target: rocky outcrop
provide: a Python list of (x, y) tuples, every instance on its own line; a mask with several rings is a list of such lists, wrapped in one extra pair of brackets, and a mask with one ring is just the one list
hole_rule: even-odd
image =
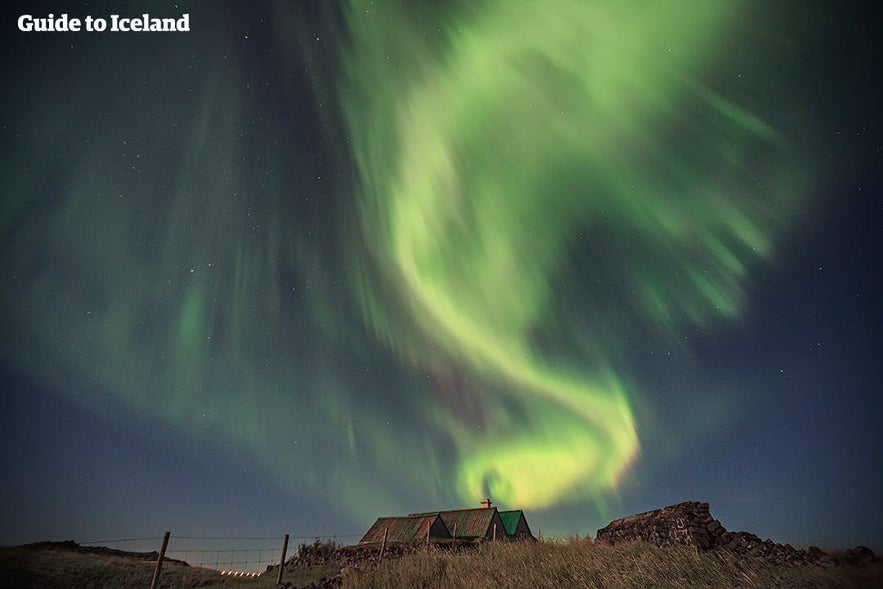
[(675, 545), (689, 546), (701, 552), (714, 548), (720, 536), (726, 531), (721, 524), (710, 515), (708, 503), (686, 502), (671, 506), (618, 519), (598, 531), (597, 542), (613, 544), (624, 541), (644, 541), (658, 546)]
[(755, 535), (747, 532), (738, 532), (732, 533), (726, 532), (719, 539), (719, 543), (714, 547), (731, 551), (741, 555), (763, 558), (777, 564), (791, 565), (828, 564), (830, 560), (825, 552), (815, 546), (808, 550), (797, 549), (788, 544), (779, 544), (768, 539), (763, 541)]
[(598, 531), (597, 542), (612, 544), (627, 541), (644, 541), (658, 546), (675, 545), (689, 546), (699, 552), (714, 550), (727, 550), (740, 555), (762, 558), (777, 564), (790, 565), (818, 564), (823, 565), (842, 562), (859, 564), (873, 561), (877, 558), (869, 549), (861, 547), (846, 552), (849, 556), (843, 559), (836, 559), (815, 546), (807, 550), (797, 549), (788, 544), (778, 544), (768, 539), (764, 540), (749, 532), (730, 532), (717, 520), (711, 516), (708, 503), (687, 502), (618, 519)]
[(867, 564), (880, 562), (880, 558), (876, 556), (876, 554), (868, 548), (864, 546), (860, 546), (847, 550), (843, 556), (843, 561), (847, 564), (855, 566), (861, 566)]

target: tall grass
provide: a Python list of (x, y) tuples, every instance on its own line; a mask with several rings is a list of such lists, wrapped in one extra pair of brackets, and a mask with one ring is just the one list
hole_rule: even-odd
[(725, 552), (698, 554), (685, 547), (655, 547), (641, 542), (614, 546), (596, 545), (588, 541), (571, 540), (566, 542), (520, 543), (501, 543), (481, 546), (474, 551), (452, 554), (441, 551), (432, 551), (401, 559), (383, 562), (379, 566), (363, 569), (344, 577), (343, 589), (396, 589), (404, 587), (492, 589), (506, 588), (557, 589), (564, 587), (618, 589), (651, 587), (677, 589), (710, 588), (862, 588), (883, 587), (883, 570), (880, 566), (859, 568), (782, 567), (765, 561), (741, 557)]
[[(364, 561), (343, 570), (342, 589), (458, 588), (481, 589), (603, 588), (607, 589), (646, 588), (735, 588), (866, 589), (883, 588), (883, 564), (858, 567), (777, 566), (767, 561), (738, 556), (724, 551), (698, 554), (685, 547), (657, 547), (642, 543), (623, 544), (612, 547), (574, 538), (560, 542), (486, 544), (453, 552), (439, 548), (400, 557), (386, 557), (382, 563)], [(18, 549), (0, 549), (0, 589), (50, 588), (119, 589), (128, 588), (147, 589), (155, 563), (117, 557), (61, 551), (30, 551)], [(165, 563), (160, 585), (162, 589), (180, 589), (198, 587), (206, 589), (275, 589), (276, 570), (255, 579), (221, 578), (216, 571)], [(334, 579), (345, 564), (345, 550), (328, 555), (325, 563), (285, 569), (284, 580), (296, 587), (321, 586), (320, 579)]]
[[(112, 556), (55, 550), (0, 549), (0, 589), (54, 588), (75, 589), (148, 589), (155, 567), (155, 562)], [(164, 565), (160, 585), (162, 589), (206, 586), (219, 579), (216, 571), (184, 566), (170, 561)]]

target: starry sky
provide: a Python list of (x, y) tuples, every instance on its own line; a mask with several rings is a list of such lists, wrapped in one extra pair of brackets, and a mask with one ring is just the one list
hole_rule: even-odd
[[(686, 500), (705, 500), (726, 527), (794, 544), (883, 547), (883, 432), (880, 246), (883, 180), (879, 43), (870, 12), (820, 2), (694, 1), (634, 2), (398, 2), (390, 0), (222, 2), (13, 2), (4, 15), (0, 223), (0, 466), (5, 474), (0, 509), (0, 542), (154, 536), (165, 531), (205, 535), (360, 534), (377, 516), (473, 505), (488, 495), (501, 507), (526, 509), (531, 526), (548, 534), (590, 534), (614, 518)], [(189, 16), (191, 31), (171, 33), (22, 33), (15, 26), (19, 14)]]

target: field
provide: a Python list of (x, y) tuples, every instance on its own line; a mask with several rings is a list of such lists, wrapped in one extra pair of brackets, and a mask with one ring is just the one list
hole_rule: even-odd
[[(616, 589), (656, 587), (661, 588), (853, 588), (862, 589), (883, 587), (883, 565), (879, 562), (855, 566), (832, 564), (825, 566), (777, 566), (763, 560), (717, 551), (698, 554), (686, 547), (656, 547), (641, 543), (608, 546), (577, 538), (537, 543), (508, 543), (488, 544), (455, 553), (436, 549), (398, 558), (388, 558), (381, 562), (352, 562), (352, 552), (336, 550), (311, 563), (287, 565), (283, 581), (291, 587), (341, 587), (345, 589), (421, 587), (432, 588), (549, 588), (574, 587)], [(62, 549), (0, 548), (0, 588), (73, 588), (96, 589), (148, 588), (155, 565), (148, 560)], [(199, 587), (268, 589), (275, 587), (276, 570), (255, 579), (236, 579), (220, 576), (218, 572), (171, 562), (164, 564), (160, 587), (171, 589)]]

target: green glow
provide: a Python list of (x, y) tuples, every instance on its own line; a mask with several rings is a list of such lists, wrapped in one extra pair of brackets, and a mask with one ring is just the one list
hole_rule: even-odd
[[(265, 65), (286, 81), (250, 79), (268, 54), (249, 54), (255, 44), (191, 36), (186, 54), (165, 40), (140, 53), (74, 52), (69, 59), (92, 59), (84, 69), (111, 86), (67, 81), (81, 93), (60, 99), (45, 92), (67, 74), (33, 67), (33, 85), (12, 84), (3, 166), (11, 185), (0, 222), (4, 240), (0, 313), (9, 333), (0, 358), (11, 372), (23, 373), (76, 402), (113, 417), (135, 409), (189, 436), (192, 454), (222, 447), (297, 497), (310, 493), (363, 522), (407, 504), (418, 510), (475, 503), (487, 492), (502, 505), (529, 509), (578, 498), (602, 503), (641, 453), (635, 408), (653, 393), (636, 386), (628, 355), (636, 343), (655, 338), (677, 343), (686, 326), (705, 328), (743, 313), (746, 281), (756, 260), (773, 256), (776, 233), (787, 227), (802, 175), (782, 154), (788, 143), (760, 114), (747, 111), (715, 68), (728, 33), (738, 26), (742, 1), (587, 2), (567, 0), (410, 3), (352, 0), (326, 21), (300, 13), (300, 3), (275, 3), (280, 61)], [(302, 85), (315, 81), (315, 104)]]
[[(435, 361), (463, 367), (505, 386), (472, 392), (494, 408), (485, 430), (461, 427), (455, 409), (437, 421), (451, 432), (459, 452), (457, 492), (467, 503), (487, 492), (505, 503), (527, 507), (548, 506), (566, 497), (594, 497), (614, 487), (639, 450), (638, 435), (626, 391), (607, 365), (604, 351), (585, 358), (582, 366), (560, 365), (531, 345), (531, 332), (561, 313), (555, 302), (557, 275), (570, 264), (583, 232), (594, 232), (600, 214), (614, 219), (619, 227), (608, 236), (628, 262), (644, 267), (646, 256), (659, 256), (660, 275), (628, 268), (618, 293), (637, 313), (674, 331), (687, 322), (705, 323), (714, 316), (736, 317), (742, 300), (746, 258), (769, 252), (768, 242), (749, 209), (761, 195), (746, 191), (738, 166), (744, 151), (776, 136), (761, 120), (694, 82), (711, 58), (737, 2), (590, 3), (561, 1), (536, 3), (488, 2), (453, 16), (436, 32), (387, 3), (352, 2), (350, 20), (354, 51), (347, 63), (349, 88), (345, 105), (362, 182), (363, 230), (384, 282), (383, 291), (363, 289), (363, 309), (382, 339), (420, 365)], [(670, 120), (688, 105), (705, 117), (710, 110), (722, 114), (693, 137), (674, 137)], [(531, 416), (521, 427), (506, 429), (505, 405), (493, 402), (501, 394)], [(385, 295), (392, 280), (399, 295), (391, 303)], [(616, 347), (598, 338), (598, 350)], [(597, 312), (587, 304), (578, 313)]]

